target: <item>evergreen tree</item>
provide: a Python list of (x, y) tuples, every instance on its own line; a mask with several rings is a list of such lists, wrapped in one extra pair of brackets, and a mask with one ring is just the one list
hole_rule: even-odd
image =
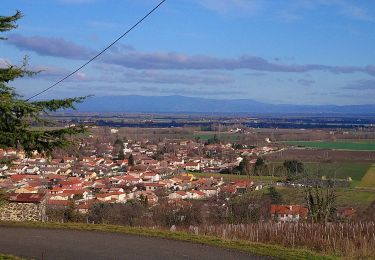
[(302, 162), (295, 160), (287, 160), (285, 161), (284, 161), (283, 165), (287, 172), (287, 180), (292, 181), (298, 179), (299, 175), (303, 173), (304, 171), (304, 166)]
[(277, 191), (275, 187), (272, 186), (268, 188), (269, 195), (271, 199), (271, 203), (275, 204), (279, 204), (282, 203), (282, 195)]
[(267, 166), (266, 161), (262, 158), (257, 158), (257, 159), (254, 165), (254, 174), (257, 175), (264, 175), (264, 174), (267, 170)]
[(238, 169), (241, 175), (250, 175), (251, 171), (251, 165), (249, 160), (248, 157), (243, 157), (243, 159), (239, 164)]
[(123, 150), (120, 150), (117, 157), (118, 160), (124, 160), (125, 159), (125, 155)]
[(128, 159), (128, 165), (130, 166), (134, 166), (135, 162), (134, 163), (134, 158), (132, 154), (131, 153)]
[[(74, 103), (83, 101), (84, 97), (72, 98), (58, 100), (32, 101), (24, 100), (21, 96), (16, 93), (15, 89), (8, 84), (16, 79), (28, 76), (32, 76), (37, 73), (27, 69), (28, 64), (26, 56), (21, 66), (10, 65), (0, 68), (0, 148), (23, 148), (25, 152), (29, 155), (34, 151), (47, 155), (51, 153), (54, 148), (68, 146), (70, 143), (67, 138), (70, 135), (80, 133), (85, 130), (82, 126), (51, 130), (32, 129), (30, 124), (37, 123), (44, 123), (44, 125), (53, 125), (53, 122), (42, 118), (50, 112), (54, 112), (60, 109), (74, 108)], [(17, 27), (16, 21), (23, 16), (18, 10), (14, 16), (0, 16), (0, 32), (8, 31)], [(0, 40), (6, 40), (6, 37), (0, 37)]]

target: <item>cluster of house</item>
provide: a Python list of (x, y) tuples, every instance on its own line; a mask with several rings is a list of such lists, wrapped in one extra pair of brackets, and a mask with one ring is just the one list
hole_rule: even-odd
[[(85, 143), (86, 152), (93, 153), (86, 156), (78, 157), (63, 157), (50, 160), (36, 156), (28, 159), (22, 151), (11, 150), (0, 150), (0, 159), (12, 159), (11, 164), (0, 164), (0, 188), (8, 191), (11, 198), (16, 198), (18, 194), (45, 194), (46, 205), (67, 206), (73, 202), (79, 211), (86, 212), (93, 203), (125, 203), (129, 200), (144, 199), (151, 205), (158, 202), (157, 191), (162, 191), (171, 200), (205, 199), (217, 195), (222, 189), (233, 193), (240, 192), (253, 186), (253, 182), (247, 180), (230, 183), (225, 183), (222, 179), (212, 178), (197, 178), (187, 171), (200, 171), (208, 167), (215, 167), (223, 165), (238, 165), (239, 161), (230, 162), (213, 158), (200, 157), (200, 159), (190, 158), (187, 153), (190, 148), (182, 149), (172, 155), (165, 153), (162, 160), (157, 160), (152, 158), (158, 151), (157, 145), (143, 145), (135, 142), (131, 145), (124, 143), (124, 153), (132, 154), (133, 165), (129, 165), (129, 159), (117, 160), (112, 156), (113, 146), (108, 143), (101, 144), (101, 155), (97, 156), (95, 150)], [(206, 150), (212, 153), (216, 153), (217, 146), (211, 146)], [(189, 146), (188, 142), (182, 140), (179, 146)]]
[[(115, 145), (109, 142), (98, 142), (92, 137), (80, 144), (81, 156), (63, 156), (49, 160), (36, 155), (31, 158), (27, 158), (24, 152), (11, 149), (0, 149), (0, 160), (12, 159), (10, 164), (0, 164), (0, 189), (8, 191), (10, 201), (17, 203), (28, 203), (32, 201), (52, 206), (69, 206), (72, 202), (80, 212), (85, 213), (95, 203), (125, 203), (130, 200), (146, 200), (151, 205), (156, 204), (161, 194), (171, 201), (205, 199), (216, 196), (219, 192), (224, 191), (231, 194), (240, 194), (252, 189), (261, 189), (262, 185), (256, 185), (248, 179), (231, 182), (225, 182), (219, 178), (199, 178), (188, 172), (218, 172), (225, 169), (237, 167), (244, 156), (254, 156), (250, 163), (255, 163), (257, 156), (277, 151), (277, 147), (263, 147), (235, 149), (229, 144), (204, 144), (190, 140), (172, 140), (156, 143), (151, 143), (147, 141), (134, 141), (124, 142), (121, 148), (125, 157), (120, 160), (114, 153)], [(307, 208), (297, 205), (272, 205), (271, 210), (272, 216), (279, 221), (296, 221), (306, 218), (308, 213)], [(353, 214), (347, 210), (346, 214)]]

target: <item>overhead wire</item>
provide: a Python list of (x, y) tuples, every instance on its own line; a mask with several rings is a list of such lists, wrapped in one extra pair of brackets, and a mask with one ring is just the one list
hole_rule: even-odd
[(168, 0), (162, 0), (150, 11), (139, 20), (129, 29), (124, 33), (116, 39), (101, 51), (79, 67), (61, 79), (50, 86), (28, 98), (28, 99), (25, 100), (28, 101), (46, 92), (72, 76), (92, 62), (104, 53), (124, 37), (133, 30), (139, 25), (154, 12)]

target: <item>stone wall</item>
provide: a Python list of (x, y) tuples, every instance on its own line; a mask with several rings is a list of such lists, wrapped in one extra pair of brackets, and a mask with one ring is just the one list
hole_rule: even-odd
[(45, 215), (45, 204), (43, 203), (23, 203), (9, 202), (11, 203), (6, 203), (0, 206), (0, 220), (3, 221), (44, 221)]

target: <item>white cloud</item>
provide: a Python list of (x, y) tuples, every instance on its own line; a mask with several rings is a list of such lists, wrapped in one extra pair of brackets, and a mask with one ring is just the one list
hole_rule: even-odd
[(261, 10), (264, 6), (264, 1), (260, 0), (198, 0), (198, 3), (204, 7), (210, 10), (215, 11), (222, 14), (226, 14), (234, 12), (237, 14), (255, 14)]

